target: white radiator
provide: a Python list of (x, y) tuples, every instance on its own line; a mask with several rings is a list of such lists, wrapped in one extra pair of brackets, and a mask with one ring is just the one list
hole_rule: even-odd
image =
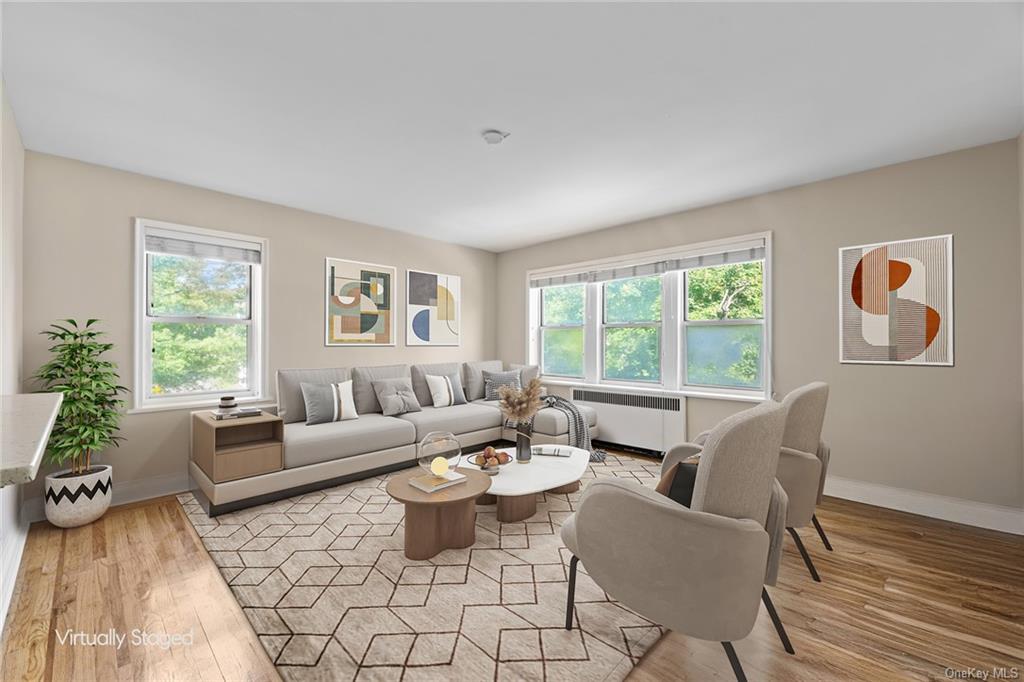
[(662, 452), (685, 440), (685, 398), (678, 396), (647, 395), (640, 393), (627, 393), (577, 388), (572, 390), (572, 400), (576, 403), (587, 406), (595, 410), (598, 416), (598, 439), (610, 443)]

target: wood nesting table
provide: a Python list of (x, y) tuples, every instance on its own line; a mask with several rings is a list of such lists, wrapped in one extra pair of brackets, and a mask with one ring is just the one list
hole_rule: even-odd
[(419, 560), (429, 559), (444, 550), (469, 547), (475, 543), (475, 506), (477, 498), (486, 493), (491, 484), (491, 477), (481, 472), (463, 468), (456, 469), (468, 477), (464, 482), (433, 493), (426, 493), (410, 485), (408, 481), (412, 478), (425, 475), (423, 469), (418, 466), (410, 470), (393, 476), (387, 483), (386, 492), (394, 499), (405, 504), (405, 556), (410, 559)]

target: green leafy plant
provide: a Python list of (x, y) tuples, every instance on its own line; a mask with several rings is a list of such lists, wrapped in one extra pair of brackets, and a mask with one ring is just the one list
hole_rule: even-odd
[(117, 446), (123, 438), (117, 435), (123, 401), (119, 396), (129, 390), (118, 384), (119, 377), (115, 363), (103, 357), (114, 345), (98, 339), (105, 333), (93, 327), (100, 320), (88, 319), (83, 327), (74, 319), (67, 319), (40, 333), (55, 343), (48, 349), (54, 356), (38, 370), (34, 377), (42, 384), (43, 391), (63, 393), (64, 398), (48, 443), (47, 452), (49, 461), (61, 466), (70, 460), (73, 475), (87, 473), (91, 466), (92, 455), (112, 445)]

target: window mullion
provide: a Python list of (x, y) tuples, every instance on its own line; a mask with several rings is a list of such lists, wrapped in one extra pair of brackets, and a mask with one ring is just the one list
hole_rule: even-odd
[(601, 373), (601, 357), (603, 344), (601, 326), (603, 315), (602, 286), (597, 283), (587, 283), (585, 287), (584, 342), (584, 380), (588, 383), (598, 383)]

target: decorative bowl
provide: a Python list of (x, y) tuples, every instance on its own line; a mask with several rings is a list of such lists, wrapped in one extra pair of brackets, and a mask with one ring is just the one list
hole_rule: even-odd
[(466, 465), (479, 470), (488, 475), (497, 475), (501, 469), (511, 463), (515, 460), (514, 456), (506, 452), (496, 451), (502, 461), (496, 466), (492, 465), (488, 466), (477, 460), (483, 458), (483, 453), (476, 453), (468, 455), (464, 458)]
[(432, 469), (433, 463), (439, 456), (447, 460), (447, 467), (450, 471), (459, 465), (461, 458), (461, 445), (451, 432), (429, 432), (417, 445), (417, 460), (420, 467), (430, 474), (437, 475)]

